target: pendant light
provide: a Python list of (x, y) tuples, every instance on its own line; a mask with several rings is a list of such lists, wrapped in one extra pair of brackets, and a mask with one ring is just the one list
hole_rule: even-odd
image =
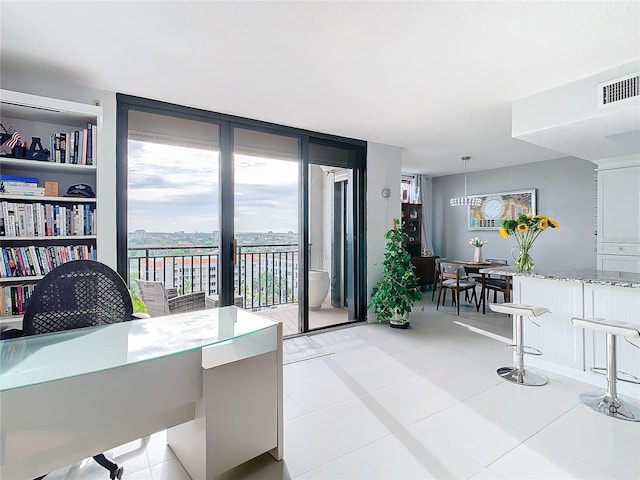
[(469, 156), (464, 156), (461, 158), (464, 163), (464, 197), (456, 197), (450, 199), (450, 206), (463, 206), (476, 207), (480, 206), (481, 202), (481, 197), (471, 197), (467, 196), (467, 182), (466, 173), (467, 165), (471, 157)]

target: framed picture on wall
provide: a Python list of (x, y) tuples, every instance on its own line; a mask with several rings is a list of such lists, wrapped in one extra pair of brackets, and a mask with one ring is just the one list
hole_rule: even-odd
[(468, 218), (468, 230), (497, 230), (506, 219), (515, 219), (521, 214), (536, 214), (536, 189), (529, 189), (526, 190), (476, 195), (469, 195), (472, 197), (477, 197), (481, 198), (481, 204), (477, 207), (469, 207)]

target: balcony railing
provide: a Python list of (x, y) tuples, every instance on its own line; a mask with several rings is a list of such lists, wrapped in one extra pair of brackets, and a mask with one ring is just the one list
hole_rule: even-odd
[[(234, 290), (236, 298), (241, 297), (243, 308), (252, 309), (268, 308), (272, 306), (296, 303), (298, 299), (298, 244), (271, 244), (249, 245), (237, 245), (234, 279)], [(219, 248), (215, 246), (182, 246), (178, 247), (136, 247), (128, 249), (129, 285), (135, 289), (135, 279), (162, 281), (166, 288), (176, 288), (180, 294), (204, 290), (209, 295), (218, 295), (218, 270)]]

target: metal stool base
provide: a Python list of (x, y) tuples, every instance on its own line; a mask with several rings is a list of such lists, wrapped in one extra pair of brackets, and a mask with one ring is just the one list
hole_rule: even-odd
[(512, 367), (502, 367), (497, 370), (497, 374), (506, 381), (522, 385), (531, 386), (544, 386), (548, 381), (546, 377), (526, 371), (524, 368)]
[(579, 395), (581, 401), (592, 409), (602, 414), (619, 419), (636, 422), (640, 421), (640, 404), (636, 401), (630, 398), (618, 395), (614, 396), (608, 395), (602, 391), (593, 393), (583, 393)]

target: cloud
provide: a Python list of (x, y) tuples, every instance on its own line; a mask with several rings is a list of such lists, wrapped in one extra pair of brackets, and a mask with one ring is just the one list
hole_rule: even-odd
[[(157, 232), (187, 231), (210, 232), (219, 230), (218, 193), (219, 152), (215, 151), (129, 140), (129, 178), (128, 203), (129, 231), (140, 229)], [(235, 172), (235, 227), (238, 232), (298, 231), (298, 166), (297, 162), (236, 155), (234, 160)]]

